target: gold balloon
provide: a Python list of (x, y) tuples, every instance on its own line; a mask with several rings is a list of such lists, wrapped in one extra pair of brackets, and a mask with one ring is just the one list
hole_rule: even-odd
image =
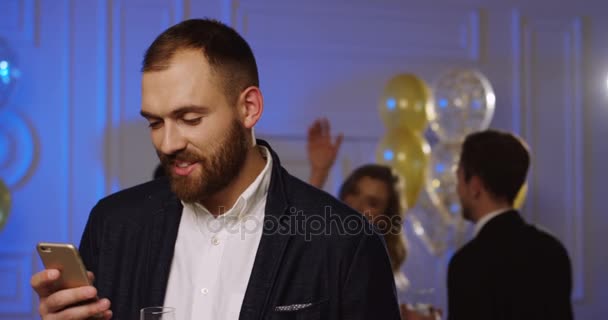
[(0, 179), (0, 231), (2, 230), (8, 220), (8, 216), (10, 211), (11, 203), (11, 198), (9, 190), (5, 183)]
[(380, 142), (377, 148), (376, 155), (377, 162), (390, 166), (402, 177), (405, 188), (405, 194), (406, 206), (410, 208), (414, 206), (423, 187), (426, 176), (426, 170), (429, 159), (430, 149), (428, 144), (421, 135), (414, 132), (406, 128), (396, 128), (389, 131)]
[(428, 123), (427, 112), (427, 107), (431, 102), (432, 96), (428, 87), (423, 80), (412, 74), (401, 74), (392, 78), (387, 84), (382, 94), (379, 105), (379, 109), (381, 117), (388, 129), (404, 127), (411, 129), (412, 131), (420, 133), (425, 130)]
[(522, 208), (525, 202), (527, 196), (528, 186), (527, 182), (522, 185), (522, 186), (518, 192), (514, 201), (513, 207), (518, 210)]

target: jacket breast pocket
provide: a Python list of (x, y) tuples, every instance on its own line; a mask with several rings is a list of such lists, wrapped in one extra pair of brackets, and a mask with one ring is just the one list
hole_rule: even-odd
[(270, 310), (268, 320), (302, 320), (327, 319), (327, 300), (323, 301), (314, 303), (306, 303), (285, 305), (275, 306)]

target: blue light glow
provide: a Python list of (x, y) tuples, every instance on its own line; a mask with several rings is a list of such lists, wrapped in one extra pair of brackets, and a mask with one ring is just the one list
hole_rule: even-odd
[(394, 98), (390, 98), (386, 100), (386, 105), (389, 110), (393, 110), (395, 109), (397, 104), (395, 99)]
[(388, 161), (392, 161), (394, 157), (394, 155), (392, 151), (390, 150), (385, 150), (384, 153), (384, 159)]
[(441, 99), (440, 99), (438, 103), (440, 108), (442, 108), (442, 109), (447, 107), (448, 106), (448, 102), (447, 99), (443, 98)]

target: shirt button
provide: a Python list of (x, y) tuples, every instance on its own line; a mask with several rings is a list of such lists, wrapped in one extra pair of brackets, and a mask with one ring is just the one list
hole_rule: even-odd
[(213, 245), (215, 245), (216, 246), (220, 244), (220, 242), (218, 238), (217, 237), (213, 237), (211, 241)]
[(201, 291), (202, 294), (207, 295), (208, 293), (208, 289), (206, 288), (202, 288)]

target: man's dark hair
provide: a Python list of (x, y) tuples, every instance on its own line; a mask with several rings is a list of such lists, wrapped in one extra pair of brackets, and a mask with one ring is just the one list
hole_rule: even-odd
[(530, 156), (527, 147), (522, 140), (510, 133), (496, 130), (486, 130), (480, 132), (474, 133), (467, 136), (463, 144), (460, 159), (460, 166), (463, 170), (465, 181), (469, 181), (474, 176), (479, 177), (487, 190), (497, 199), (504, 199), (512, 205), (518, 192), (525, 181), (530, 163)]
[(240, 93), (249, 86), (259, 87), (258, 71), (254, 55), (248, 43), (232, 28), (218, 21), (209, 19), (189, 19), (171, 27), (158, 36), (146, 51), (142, 65), (142, 72), (149, 72), (166, 70), (173, 55), (180, 50), (199, 50), (206, 58), (213, 71), (218, 77), (218, 83), (224, 90), (229, 103), (235, 103)]

